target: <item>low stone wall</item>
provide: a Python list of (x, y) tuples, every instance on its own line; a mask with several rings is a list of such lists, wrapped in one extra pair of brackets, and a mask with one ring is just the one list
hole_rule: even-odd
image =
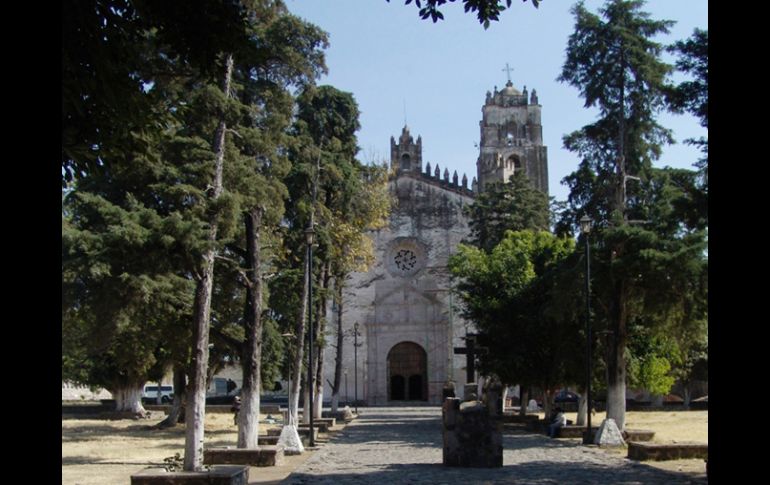
[(631, 442), (628, 445), (628, 458), (640, 461), (652, 460), (657, 461), (697, 458), (708, 460), (708, 444), (700, 443), (678, 443), (670, 444)]
[(653, 430), (631, 429), (627, 429), (623, 431), (623, 438), (628, 442), (648, 442), (652, 440), (654, 436), (655, 432)]
[(282, 464), (284, 455), (282, 447), (271, 445), (264, 445), (257, 449), (227, 448), (211, 448), (204, 450), (204, 464), (233, 464), (246, 465), (260, 467), (274, 466)]

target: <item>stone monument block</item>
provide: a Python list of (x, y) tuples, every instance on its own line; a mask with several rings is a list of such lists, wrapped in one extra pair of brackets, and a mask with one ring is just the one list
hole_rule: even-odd
[(472, 401), (461, 403), (459, 398), (447, 398), (442, 408), (443, 424), (443, 465), (448, 466), (488, 468), (502, 467), (503, 463), (502, 432), (502, 423), (499, 416), (492, 416), (488, 407), (478, 401)]

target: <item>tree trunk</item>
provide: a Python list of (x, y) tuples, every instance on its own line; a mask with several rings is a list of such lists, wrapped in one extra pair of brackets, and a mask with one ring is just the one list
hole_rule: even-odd
[(310, 414), (309, 403), (310, 399), (309, 392), (309, 387), (306, 381), (302, 389), (303, 397), (303, 411), (302, 422), (305, 424), (309, 424), (310, 420)]
[(156, 403), (156, 405), (161, 405), (162, 403), (162, 382), (158, 380), (157, 384)]
[(575, 424), (579, 426), (587, 426), (587, 397), (584, 392), (579, 396), (578, 406), (578, 410), (576, 422)]
[[(327, 311), (326, 299), (318, 299), (316, 318), (317, 324), (315, 330), (314, 342), (315, 344), (314, 354), (315, 366), (315, 381), (314, 383), (315, 391), (313, 403), (315, 408), (314, 411), (314, 418), (322, 418), (324, 382), (323, 374), (324, 354), (324, 340), (320, 337), (325, 334), (325, 330)], [(324, 291), (320, 294), (327, 294), (331, 279), (330, 268), (330, 263), (328, 260), (324, 265), (322, 276), (321, 288)]]
[[(628, 296), (626, 284), (622, 279), (614, 283), (610, 316), (610, 324), (613, 328), (609, 338), (608, 382), (607, 397), (607, 418), (614, 419), (620, 431), (623, 431), (625, 423), (626, 362), (625, 355), (627, 324), (627, 300)], [(619, 71), (621, 75), (619, 82), (620, 103), (618, 143), (617, 175), (618, 179), (615, 190), (615, 210), (620, 216), (620, 224), (627, 225), (626, 211), (625, 120), (625, 78), (626, 66), (623, 47), (621, 39), (620, 54), (621, 54)], [(623, 244), (616, 244), (612, 249), (610, 268), (611, 273), (613, 263), (623, 255)]]
[(523, 385), (520, 385), (520, 408), (519, 415), (524, 417), (527, 413), (527, 410), (529, 398), (529, 392), (528, 388)]
[[(309, 259), (306, 251), (305, 271), (303, 281), (303, 290), (296, 327), (295, 330), (297, 350), (294, 361), (292, 382), (290, 392), (290, 399), (288, 412), (292, 417), (294, 423), (297, 423), (301, 382), (303, 378), (303, 369), (306, 369), (303, 365), (303, 353), (305, 337), (307, 316), (308, 283)], [(306, 397), (304, 403), (308, 403)], [(309, 423), (309, 416), (307, 421)]]
[(241, 406), (238, 416), (238, 448), (257, 449), (258, 445), (260, 398), (260, 384), (262, 337), (262, 324), (261, 320), (262, 300), (262, 290), (260, 264), (260, 232), (262, 213), (261, 209), (255, 209), (245, 215), (248, 262), (249, 266), (246, 308), (246, 322), (245, 342), (242, 358), (243, 381), (241, 396)]
[(186, 377), (183, 368), (175, 366), (173, 371), (174, 399), (169, 414), (166, 418), (157, 425), (160, 428), (174, 427), (178, 423), (184, 422), (184, 412), (186, 392), (185, 393)]
[(146, 417), (146, 411), (143, 406), (141, 399), (143, 392), (143, 384), (129, 384), (124, 387), (120, 387), (112, 391), (116, 404), (115, 410), (118, 412), (130, 413), (139, 417)]
[(688, 410), (690, 407), (691, 399), (691, 395), (689, 383), (686, 383), (683, 387), (683, 400), (684, 400), (683, 404), (684, 408)]
[(551, 416), (553, 407), (552, 403), (553, 397), (553, 392), (547, 387), (545, 387), (543, 403), (544, 418), (549, 421)]
[[(209, 353), (208, 349), (211, 302), (214, 272), (215, 246), (218, 226), (215, 213), (210, 218), (208, 241), (210, 245), (202, 257), (201, 272), (197, 280), (193, 312), (193, 351), (191, 364), (190, 381), (188, 385), (188, 400), (186, 408), (186, 423), (184, 471), (201, 471), (203, 466), (203, 449), (205, 410), (206, 381)], [(215, 175), (211, 200), (215, 201), (220, 197), (222, 190), (222, 179), (225, 145), (226, 124), (223, 117), (219, 123), (214, 141), (215, 163)], [(228, 54), (222, 89), (228, 98), (233, 67), (233, 56)]]
[(336, 348), (335, 362), (334, 381), (332, 387), (332, 413), (336, 413), (338, 409), (339, 398), (339, 394), (341, 386), (342, 372), (342, 367), (344, 336), (342, 327), (343, 301), (342, 297), (344, 277), (337, 277), (335, 280), (335, 290), (337, 303)]
[(608, 371), (607, 408), (607, 418), (614, 419), (621, 432), (625, 426), (626, 370), (625, 350), (627, 342), (627, 314), (626, 305), (628, 297), (625, 284), (622, 280), (615, 289), (615, 300), (613, 304), (612, 323), (614, 327), (610, 336)]

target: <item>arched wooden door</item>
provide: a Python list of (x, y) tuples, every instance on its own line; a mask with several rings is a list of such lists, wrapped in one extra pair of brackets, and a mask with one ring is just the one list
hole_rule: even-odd
[(393, 347), (388, 354), (388, 360), (389, 388), (388, 392), (389, 400), (394, 401), (402, 400), (411, 401), (428, 401), (427, 384), (427, 354), (421, 346), (412, 342), (401, 342)]

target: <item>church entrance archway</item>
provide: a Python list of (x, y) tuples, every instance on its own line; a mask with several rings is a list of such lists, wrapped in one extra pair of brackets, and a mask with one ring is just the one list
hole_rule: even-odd
[(389, 387), (388, 391), (389, 401), (428, 401), (427, 384), (427, 355), (422, 346), (412, 342), (401, 342), (393, 347), (388, 354)]

